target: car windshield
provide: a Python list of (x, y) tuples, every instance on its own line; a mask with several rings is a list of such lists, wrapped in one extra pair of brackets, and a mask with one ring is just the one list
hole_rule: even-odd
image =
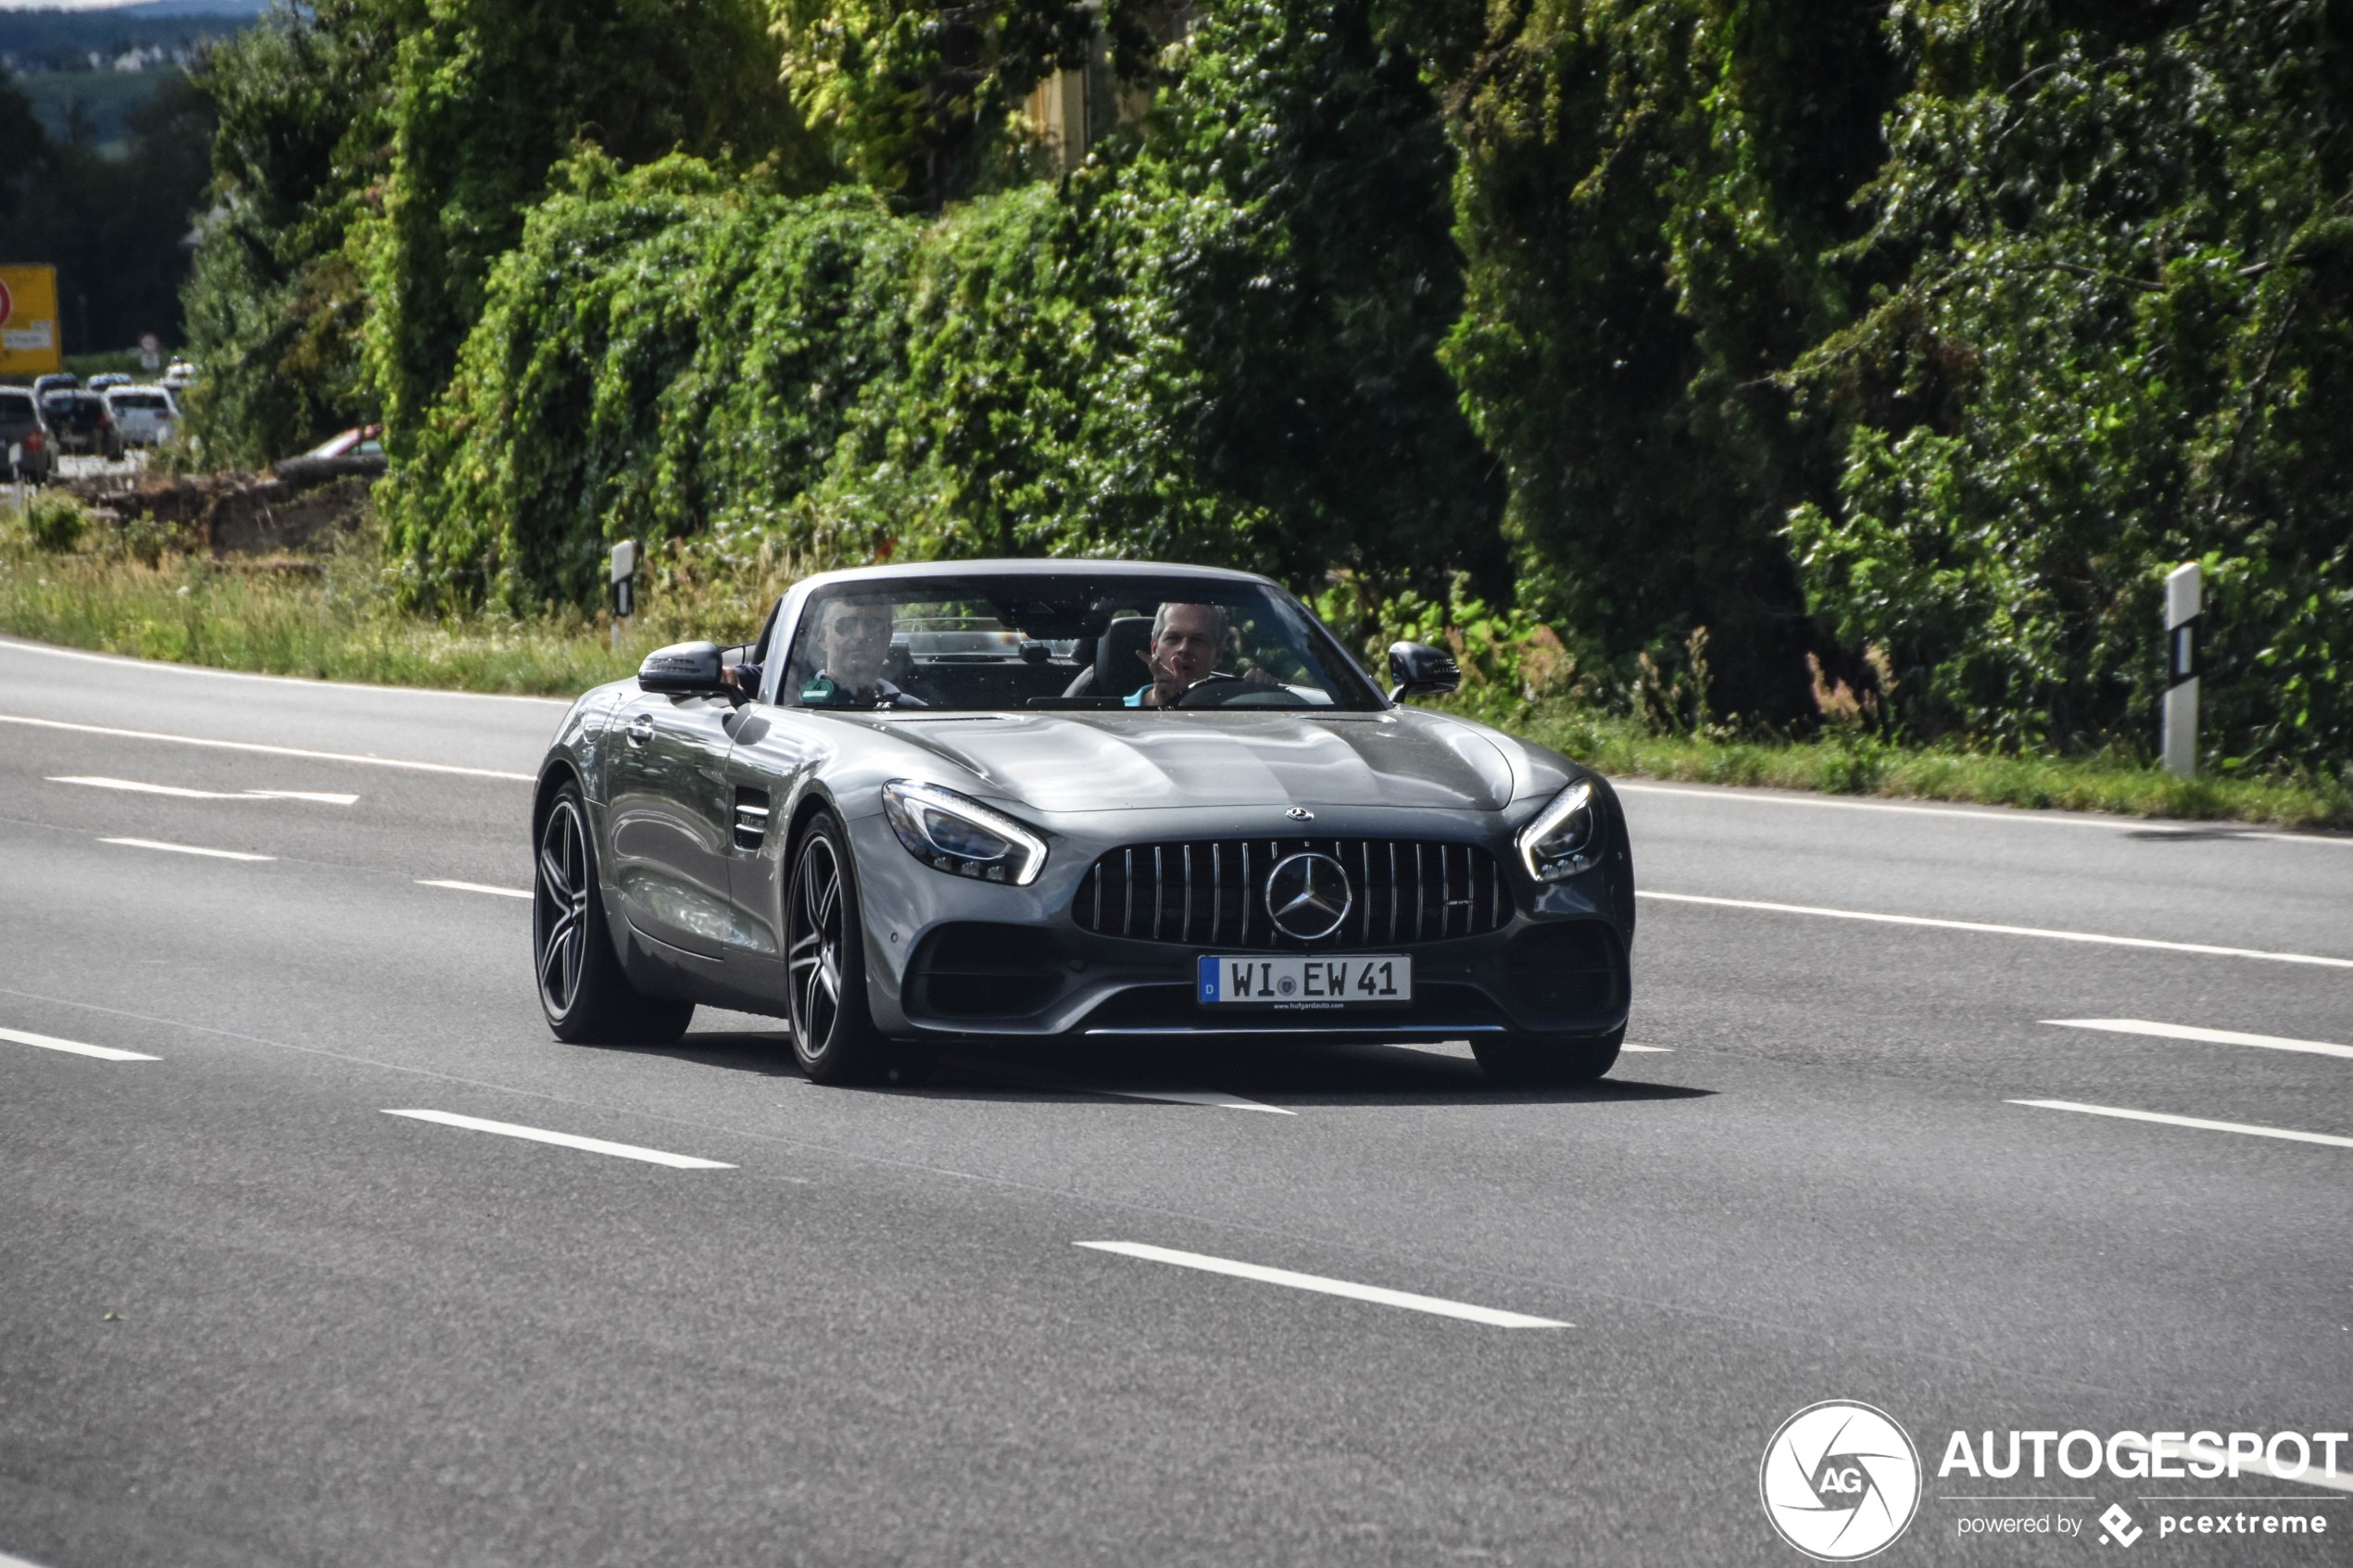
[(789, 706), (973, 710), (1182, 708), (1378, 709), (1385, 704), (1323, 627), (1281, 591), (1239, 580), (1073, 572), (1067, 575), (963, 574), (848, 583), (816, 591), (805, 607), (776, 692)]
[(111, 400), (116, 409), (163, 411), (167, 406), (164, 398), (160, 393), (117, 393)]
[(0, 419), (18, 420), (30, 420), (35, 416), (34, 401), (30, 393), (0, 390)]

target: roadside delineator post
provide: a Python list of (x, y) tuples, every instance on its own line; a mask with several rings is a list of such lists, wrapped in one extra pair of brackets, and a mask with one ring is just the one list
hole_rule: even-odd
[(610, 558), (610, 599), (613, 617), (610, 645), (616, 651), (624, 624), (634, 613), (634, 578), (635, 573), (637, 547), (635, 540), (624, 540), (613, 546)]
[(2179, 566), (2167, 576), (2165, 607), (2167, 684), (2163, 701), (2161, 754), (2163, 770), (2177, 776), (2193, 777), (2196, 767), (2198, 695), (2198, 646), (2202, 611), (2202, 571), (2197, 562)]

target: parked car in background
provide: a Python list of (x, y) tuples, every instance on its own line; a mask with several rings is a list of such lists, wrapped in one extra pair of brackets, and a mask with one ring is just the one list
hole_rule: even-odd
[(118, 460), (124, 457), (124, 441), (103, 395), (82, 390), (52, 392), (40, 399), (41, 410), (52, 433), (57, 452), (63, 455), (96, 455)]
[(31, 389), (36, 398), (44, 399), (54, 392), (77, 389), (81, 384), (77, 376), (69, 373), (57, 372), (37, 377), (32, 383)]
[(125, 386), (132, 383), (133, 378), (128, 374), (119, 373), (105, 373), (92, 377), (86, 384), (86, 389), (94, 392), (105, 392), (120, 386)]
[(177, 430), (181, 413), (169, 389), (156, 385), (123, 385), (108, 389), (103, 394), (124, 442), (129, 445), (152, 446), (171, 439)]
[(29, 388), (0, 385), (0, 464), (6, 467), (0, 477), (7, 482), (46, 483), (54, 470), (54, 448), (47, 424), (41, 414), (39, 400)]
[(175, 392), (182, 390), (198, 379), (200, 374), (199, 366), (186, 359), (175, 358), (167, 367), (159, 384)]
[(370, 424), (344, 431), (298, 456), (307, 458), (320, 458), (366, 455), (382, 455), (383, 449), (380, 439), (381, 425)]

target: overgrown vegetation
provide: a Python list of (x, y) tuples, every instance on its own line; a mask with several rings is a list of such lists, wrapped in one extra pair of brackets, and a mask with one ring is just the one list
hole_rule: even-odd
[[(813, 559), (1045, 554), (1138, 555), (1246, 564), (1302, 583), (1338, 565), (1385, 584), (1478, 570), (1493, 591), (1509, 587), (1493, 517), (1503, 495), (1432, 352), (1460, 306), (1447, 232), (1447, 157), (1435, 103), (1401, 56), (1383, 49), (1359, 7), (1246, 5), (1198, 31), (1151, 135), (1125, 157), (931, 218), (898, 218), (871, 192), (802, 198), (682, 156), (630, 171), (598, 152), (572, 160), (490, 282), (488, 309), (387, 508), (417, 604), (582, 603), (611, 538), (773, 535)], [(1375, 223), (1386, 244), (1359, 244), (1350, 219)]]
[[(221, 449), (266, 456), (364, 417), (387, 416), (399, 468), (383, 498), (401, 601), (435, 617), (576, 614), (594, 601), (597, 557), (622, 536), (807, 562), (987, 552), (1180, 556), (1271, 571), (1362, 639), (1410, 623), (1564, 671), (1562, 704), (1641, 731), (1818, 746), (1843, 769), (1867, 742), (1942, 756), (2109, 758), (2129, 772), (2154, 738), (2159, 580), (2183, 558), (2208, 567), (2208, 766), (2232, 779), (2342, 780), (2353, 756), (2353, 0), (1221, 0), (1193, 7), (1029, 0), (596, 0), (567, 6), (321, 0), (215, 58), (220, 193), (189, 301), (219, 370), (197, 420)], [(1051, 70), (1085, 70), (1102, 137), (1076, 173), (1059, 173), (1014, 107)], [(724, 44), (665, 54), (661, 33)]]

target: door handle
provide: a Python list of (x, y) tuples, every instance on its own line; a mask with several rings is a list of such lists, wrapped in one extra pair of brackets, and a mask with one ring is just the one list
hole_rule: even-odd
[(632, 746), (642, 746), (651, 739), (654, 730), (654, 723), (650, 715), (642, 713), (634, 717), (624, 733), (629, 743)]

